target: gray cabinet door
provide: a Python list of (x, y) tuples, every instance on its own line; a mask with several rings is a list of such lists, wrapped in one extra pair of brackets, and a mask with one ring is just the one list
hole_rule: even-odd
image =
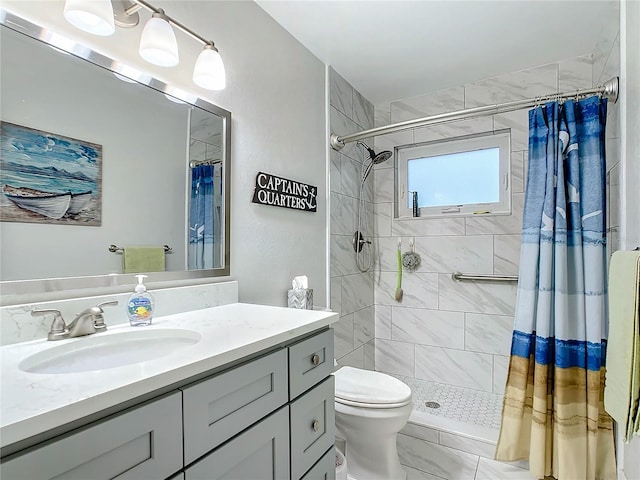
[(185, 465), (189, 464), (287, 402), (287, 350), (283, 349), (191, 386), (184, 388), (183, 408)]
[(289, 451), (288, 424), (289, 408), (284, 407), (192, 465), (185, 472), (185, 480), (289, 480)]
[(335, 480), (336, 474), (336, 470), (335, 463), (336, 457), (334, 448), (330, 448), (325, 454), (304, 476), (301, 480)]
[(290, 405), (291, 443), (291, 475), (293, 480), (301, 478), (304, 474), (335, 442), (335, 378), (331, 376), (299, 398)]
[(331, 329), (295, 344), (289, 347), (289, 399), (292, 400), (321, 381), (333, 371), (334, 365), (334, 337), (333, 330)]
[(80, 480), (123, 479), (165, 479), (182, 468), (182, 445), (181, 392), (176, 392), (167, 396), (88, 426), (8, 460), (0, 466), (0, 475), (3, 480), (75, 479)]

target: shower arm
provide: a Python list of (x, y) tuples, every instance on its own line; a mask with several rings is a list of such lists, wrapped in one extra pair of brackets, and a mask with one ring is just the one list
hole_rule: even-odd
[(548, 100), (556, 100), (576, 98), (594, 94), (598, 94), (612, 101), (617, 102), (619, 90), (619, 77), (613, 77), (602, 85), (591, 89), (578, 90), (573, 92), (544, 95), (534, 98), (472, 108), (424, 117), (366, 130), (357, 133), (341, 136), (331, 133), (330, 142), (333, 149), (339, 151), (347, 144), (369, 137), (388, 134), (413, 128), (433, 125), (471, 118), (514, 111), (539, 105)]

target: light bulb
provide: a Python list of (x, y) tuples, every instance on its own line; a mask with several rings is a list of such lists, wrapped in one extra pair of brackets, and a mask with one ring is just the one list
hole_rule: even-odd
[(164, 13), (161, 9), (158, 13), (154, 13), (151, 19), (148, 20), (141, 35), (139, 50), (140, 56), (147, 61), (158, 66), (169, 67), (178, 65), (179, 61), (178, 48), (175, 34), (171, 26), (165, 17)]
[(114, 15), (112, 5), (110, 0), (66, 0), (63, 14), (66, 20), (73, 25), (78, 28), (89, 33), (102, 36), (112, 35), (115, 31)]
[(224, 65), (221, 57), (216, 47), (211, 44), (206, 44), (198, 57), (194, 67), (193, 78), (194, 83), (202, 88), (210, 90), (221, 90), (225, 88), (226, 84), (226, 77)]

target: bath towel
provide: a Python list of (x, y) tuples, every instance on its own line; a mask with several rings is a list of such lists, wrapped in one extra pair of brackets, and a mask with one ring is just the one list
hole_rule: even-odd
[(639, 432), (640, 421), (638, 413), (638, 403), (640, 396), (640, 251), (617, 251), (612, 256), (609, 271), (609, 333), (606, 362), (606, 381), (604, 395), (604, 408), (618, 423), (626, 441)]
[(128, 246), (124, 248), (123, 262), (124, 260), (124, 273), (160, 272), (165, 270), (165, 251), (163, 246)]

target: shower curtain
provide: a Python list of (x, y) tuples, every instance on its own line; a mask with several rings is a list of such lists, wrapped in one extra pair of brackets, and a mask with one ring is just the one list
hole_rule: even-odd
[(504, 461), (529, 460), (531, 473), (537, 478), (552, 476), (559, 480), (586, 480), (615, 479), (613, 421), (603, 408), (606, 340), (607, 335), (605, 177), (604, 133), (607, 99), (591, 97), (580, 101), (550, 102), (529, 112), (529, 161), (523, 223), (519, 278), (512, 345), (496, 459)]
[(215, 165), (202, 164), (192, 168), (191, 196), (189, 214), (189, 240), (188, 263), (189, 269), (207, 269), (214, 268), (214, 213), (215, 209), (214, 198)]

